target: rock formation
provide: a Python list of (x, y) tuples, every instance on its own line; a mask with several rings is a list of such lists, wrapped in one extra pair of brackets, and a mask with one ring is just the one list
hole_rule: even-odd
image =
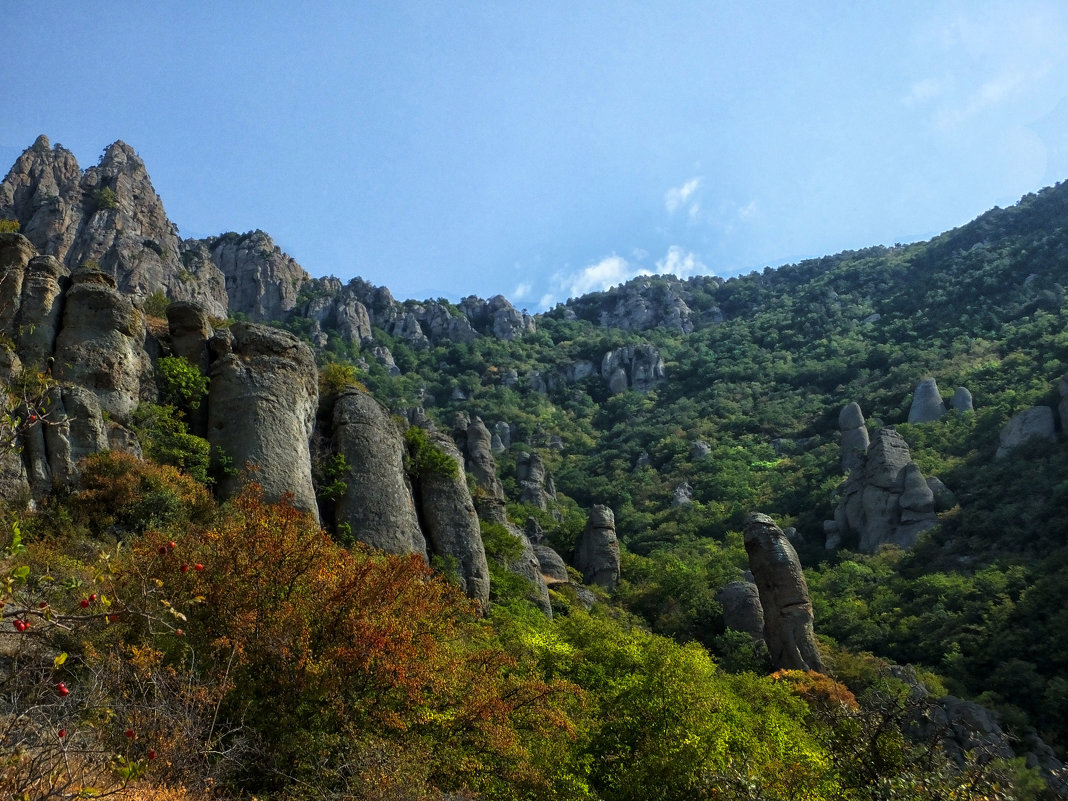
[(973, 400), (971, 393), (966, 387), (957, 387), (950, 401), (950, 408), (959, 413), (974, 411)]
[(873, 554), (881, 545), (890, 544), (909, 549), (921, 532), (935, 525), (934, 496), (916, 465), (912, 461), (907, 443), (893, 428), (883, 428), (878, 433), (862, 463), (858, 463), (838, 491), (841, 499), (835, 511), (836, 535), (856, 534), (859, 539), (858, 550)]
[(1008, 456), (1012, 451), (1028, 441), (1034, 439), (1040, 439), (1052, 442), (1056, 441), (1053, 409), (1046, 406), (1036, 406), (1023, 411), (1012, 417), (1001, 429), (999, 437), (999, 446), (995, 455), (995, 459), (1002, 459)]
[[(208, 404), (208, 441), (231, 460), (240, 472), (247, 466), (257, 470), (253, 479), (260, 483), (267, 498), (279, 498), (291, 493), (294, 505), (318, 518), (316, 498), (312, 480), (309, 442), (318, 402), (318, 374), (310, 348), (290, 333), (251, 323), (236, 323), (225, 333), (215, 335), (211, 341), (215, 359), (212, 365)], [(224, 496), (238, 490), (241, 476), (225, 476), (219, 480), (219, 489)]]
[(569, 582), (566, 564), (561, 556), (549, 545), (533, 544), (533, 551), (538, 560), (540, 570), (546, 585), (551, 587), (556, 584)]
[[(426, 557), (426, 544), (420, 527), (411, 489), (405, 473), (403, 461), (404, 447), (402, 436), (386, 410), (368, 394), (357, 388), (341, 393), (335, 404), (333, 415), (333, 450), (344, 456), (350, 470), (345, 478), (346, 489), (336, 506), (336, 524), (349, 526), (354, 539), (393, 554), (419, 553)], [(455, 512), (459, 521), (463, 519), (463, 510)], [(435, 517), (435, 527), (445, 520)]]
[(750, 581), (735, 581), (728, 584), (717, 593), (717, 599), (723, 608), (725, 628), (749, 634), (755, 644), (764, 643), (764, 614), (757, 585)]
[(438, 432), (430, 432), (428, 436), (430, 443), (444, 452), (457, 464), (458, 471), (452, 476), (430, 472), (418, 478), (419, 515), (423, 531), (433, 553), (446, 558), (446, 564), (455, 564), (459, 584), (467, 595), (485, 607), (489, 603), (490, 575), (476, 511), (467, 486), (463, 469), (463, 458), (450, 438)]
[(813, 610), (805, 579), (796, 552), (783, 533), (769, 516), (758, 513), (750, 513), (745, 524), (744, 541), (751, 571), (758, 589), (764, 617), (764, 636), (773, 666), (777, 669), (824, 671), (813, 631)]
[(862, 464), (870, 443), (869, 435), (861, 408), (855, 401), (843, 407), (839, 415), (839, 428), (841, 436), (841, 460), (842, 472), (848, 475), (852, 470)]
[(620, 576), (620, 551), (615, 529), (614, 514), (609, 507), (602, 505), (594, 505), (591, 510), (586, 527), (576, 544), (573, 560), (573, 564), (583, 575), (583, 581), (588, 584), (596, 584), (607, 589), (615, 588)]
[(665, 379), (665, 366), (658, 350), (650, 344), (642, 345), (630, 345), (609, 351), (602, 358), (601, 375), (608, 383), (610, 394), (618, 394), (630, 388), (645, 392)]
[(946, 408), (934, 378), (929, 377), (924, 379), (917, 385), (913, 398), (908, 417), (908, 423), (919, 423), (932, 422), (941, 418), (946, 413)]
[(555, 492), (551, 493), (547, 492), (547, 473), (540, 457), (536, 452), (521, 452), (517, 455), (516, 478), (520, 488), (520, 502), (530, 504), (544, 510), (555, 500)]

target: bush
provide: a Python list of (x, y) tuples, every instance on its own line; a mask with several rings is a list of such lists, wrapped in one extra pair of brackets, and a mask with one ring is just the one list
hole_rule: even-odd
[(17, 219), (0, 219), (0, 233), (17, 233), (20, 229), (20, 225)]
[(207, 440), (189, 433), (180, 413), (172, 405), (160, 405), (144, 403), (139, 406), (134, 414), (134, 425), (140, 438), (145, 455), (162, 464), (179, 468), (195, 480), (203, 484), (212, 483), (211, 466), (211, 448)]
[(164, 356), (157, 360), (156, 367), (156, 380), (163, 404), (169, 404), (185, 412), (196, 411), (208, 389), (208, 377), (202, 374), (198, 367), (183, 357)]
[(449, 478), (455, 477), (458, 473), (458, 466), (452, 457), (431, 442), (426, 432), (420, 428), (413, 426), (408, 428), (404, 435), (404, 439), (408, 449), (408, 458), (406, 464), (407, 471), (412, 478), (417, 480), (427, 474), (431, 474)]
[(156, 290), (147, 296), (143, 302), (142, 307), (146, 315), (161, 318), (165, 318), (167, 309), (171, 302), (170, 300), (162, 290)]

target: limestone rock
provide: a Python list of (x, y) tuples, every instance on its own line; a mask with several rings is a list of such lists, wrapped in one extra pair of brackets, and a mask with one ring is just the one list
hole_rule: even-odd
[(671, 506), (675, 509), (692, 505), (693, 501), (693, 487), (687, 482), (683, 482), (674, 488)]
[(805, 579), (796, 552), (783, 533), (769, 516), (752, 512), (745, 523), (744, 540), (751, 571), (758, 589), (764, 616), (764, 635), (773, 666), (777, 669), (824, 671), (813, 631), (813, 610)]
[(614, 515), (609, 507), (597, 504), (592, 507), (584, 533), (579, 538), (576, 544), (573, 562), (575, 567), (583, 573), (583, 581), (587, 584), (596, 584), (607, 589), (615, 588), (620, 576), (620, 554), (618, 541), (615, 530)]
[(937, 386), (935, 379), (929, 377), (922, 380), (916, 387), (908, 418), (908, 423), (919, 423), (932, 422), (941, 418), (946, 413), (946, 408)]
[(143, 388), (151, 397), (155, 392), (150, 363), (144, 348), (146, 333), (143, 313), (118, 291), (111, 275), (95, 270), (82, 269), (75, 272), (64, 302), (61, 328), (56, 339), (54, 375), (58, 380), (86, 388), (96, 394), (102, 411), (118, 422), (127, 423), (140, 401)]
[(841, 459), (842, 471), (847, 474), (862, 464), (870, 443), (869, 435), (860, 406), (855, 401), (842, 408), (839, 417), (839, 427), (841, 435)]
[(1011, 418), (1000, 431), (999, 446), (995, 455), (995, 459), (1002, 459), (1006, 457), (1016, 448), (1028, 441), (1034, 439), (1042, 439), (1052, 442), (1056, 442), (1053, 408), (1044, 406), (1036, 406), (1019, 413)]
[(565, 583), (569, 581), (566, 564), (561, 556), (551, 547), (547, 545), (533, 544), (533, 551), (539, 562), (541, 573), (548, 587), (558, 583)]
[(0, 236), (0, 300), (0, 330), (9, 338), (14, 339), (17, 329), (15, 325), (20, 307), (25, 272), (30, 261), (37, 253), (32, 243), (24, 236), (18, 233), (2, 232)]
[(882, 428), (866, 454), (839, 489), (841, 499), (835, 511), (836, 538), (852, 533), (859, 537), (858, 550), (873, 554), (881, 545), (888, 544), (910, 549), (921, 532), (935, 525), (934, 495), (912, 460), (907, 443), (893, 428)]
[(690, 451), (690, 459), (694, 461), (701, 459), (707, 456), (711, 453), (711, 449), (708, 444), (701, 440), (697, 440), (692, 445)]
[(488, 300), (488, 311), (492, 318), (492, 332), (497, 338), (510, 341), (518, 338), (525, 334), (534, 332), (537, 328), (533, 318), (528, 313), (517, 310), (503, 295), (497, 295)]
[(972, 395), (968, 389), (964, 387), (957, 387), (950, 401), (950, 408), (959, 413), (974, 411)]
[[(345, 479), (346, 491), (336, 504), (336, 521), (338, 525), (349, 525), (354, 539), (393, 554), (418, 553), (426, 557), (426, 544), (420, 528), (412, 491), (404, 470), (403, 459), (405, 448), (401, 433), (386, 410), (368, 394), (358, 389), (342, 392), (335, 405), (333, 416), (333, 449), (346, 458), (350, 470)], [(452, 492), (450, 487), (434, 485), (435, 489)], [(462, 510), (456, 513), (458, 519), (464, 519)]]
[(504, 495), (502, 486), (496, 474), (496, 464), (492, 453), (490, 432), (481, 419), (476, 417), (467, 428), (464, 437), (464, 451), (467, 470), (474, 474), (479, 488), (491, 497), (503, 499)]
[(243, 314), (253, 321), (266, 322), (285, 319), (297, 303), (299, 290), (311, 279), (298, 263), (279, 248), (265, 232), (257, 230), (243, 235), (227, 234), (208, 241), (212, 262), (225, 277), (226, 294), (230, 312)]
[(428, 436), (430, 443), (444, 451), (457, 465), (458, 470), (453, 477), (431, 472), (421, 476), (417, 482), (420, 516), (423, 530), (432, 552), (456, 564), (458, 573), (456, 577), (465, 593), (484, 607), (489, 603), (490, 577), (487, 559), (476, 512), (465, 478), (463, 467), (463, 458), (450, 438), (438, 432), (430, 432)]
[(521, 491), (520, 502), (530, 504), (544, 510), (554, 498), (547, 492), (546, 487), (547, 474), (540, 456), (535, 452), (530, 453), (522, 452), (517, 455), (516, 478)]
[(618, 394), (629, 387), (641, 391), (647, 391), (665, 379), (665, 366), (658, 350), (651, 344), (631, 345), (609, 351), (602, 358), (601, 375), (609, 384), (611, 394)]
[[(218, 355), (212, 365), (208, 402), (208, 440), (230, 458), (238, 471), (248, 466), (258, 471), (253, 477), (262, 487), (266, 497), (276, 500), (291, 492), (294, 505), (318, 518), (317, 504), (312, 480), (309, 442), (318, 402), (318, 372), (310, 348), (290, 333), (251, 323), (234, 323), (228, 333), (228, 343), (217, 337), (212, 340)], [(240, 486), (241, 477), (227, 476), (220, 480), (218, 489), (223, 496), (232, 495)]]
[(955, 507), (958, 502), (954, 493), (937, 477), (932, 476), (926, 479), (927, 486), (931, 490), (935, 513), (947, 511)]
[(51, 482), (73, 490), (79, 476), (78, 463), (91, 454), (109, 449), (110, 445), (106, 426), (103, 419), (102, 406), (94, 393), (82, 386), (73, 385), (55, 388), (50, 392), (50, 424), (44, 427), (44, 436)]
[(764, 643), (764, 615), (757, 584), (747, 581), (735, 581), (728, 584), (719, 591), (716, 596), (724, 611), (724, 623), (726, 628), (749, 634), (755, 644)]

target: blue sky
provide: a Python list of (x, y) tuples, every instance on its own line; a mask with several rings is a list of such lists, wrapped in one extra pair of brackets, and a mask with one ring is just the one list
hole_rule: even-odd
[(0, 170), (42, 133), (72, 150), (85, 168), (116, 138), (130, 143), (144, 159), (170, 217), (187, 237), (263, 228), (313, 275), (362, 276), (404, 298), (503, 294), (530, 311), (649, 272), (734, 274), (847, 249), (926, 238), (1068, 176), (1068, 3), (1037, 0), (894, 2), (502, 2), (247, 2), (54, 0), (46, 4), (7, 3), (0, 80), (6, 101), (0, 120)]

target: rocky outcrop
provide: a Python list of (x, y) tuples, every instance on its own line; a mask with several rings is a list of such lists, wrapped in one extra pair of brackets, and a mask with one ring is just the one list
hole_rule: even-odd
[[(318, 518), (317, 504), (312, 480), (309, 442), (318, 402), (318, 374), (311, 350), (292, 334), (252, 323), (236, 323), (227, 331), (217, 333), (210, 342), (214, 354), (208, 400), (208, 441), (232, 461), (235, 468), (251, 468), (268, 498), (280, 498), (291, 493), (294, 505)], [(242, 480), (241, 476), (225, 476), (219, 480), (219, 490), (225, 496), (237, 491)]]
[(1056, 441), (1053, 409), (1045, 406), (1036, 406), (1019, 413), (1011, 418), (1000, 431), (998, 448), (995, 455), (996, 460), (1005, 458), (1014, 450), (1030, 440), (1037, 439), (1052, 442)]
[(973, 400), (971, 393), (966, 387), (957, 387), (950, 401), (950, 408), (959, 413), (974, 411)]
[(533, 551), (538, 561), (543, 579), (547, 586), (551, 587), (555, 584), (566, 583), (570, 580), (567, 571), (566, 563), (560, 555), (550, 546), (541, 544), (533, 544)]
[(583, 581), (588, 584), (595, 584), (608, 589), (615, 588), (620, 576), (620, 551), (615, 529), (614, 514), (609, 507), (602, 505), (594, 505), (591, 510), (585, 530), (576, 543), (573, 561), (574, 566), (583, 574)]
[(46, 367), (53, 354), (61, 317), (63, 296), (69, 285), (69, 272), (54, 257), (38, 255), (29, 240), (18, 234), (0, 234), (0, 332), (15, 343), (22, 363), (28, 366)]
[(550, 503), (555, 502), (555, 490), (551, 493), (547, 491), (547, 473), (540, 457), (536, 452), (521, 452), (517, 454), (516, 477), (520, 490), (520, 502), (533, 505), (543, 510), (547, 509)]
[(55, 387), (50, 394), (49, 413), (49, 424), (43, 427), (48, 470), (48, 485), (35, 487), (35, 494), (43, 494), (56, 485), (73, 490), (79, 476), (77, 464), (92, 453), (110, 449), (107, 427), (103, 419), (101, 404), (94, 393), (80, 386)]
[(946, 408), (937, 386), (936, 379), (928, 377), (924, 379), (917, 385), (913, 398), (908, 417), (908, 423), (923, 423), (936, 421), (945, 414)]
[(841, 460), (842, 472), (848, 475), (852, 470), (862, 464), (870, 443), (869, 435), (861, 408), (855, 401), (843, 407), (839, 415), (839, 427), (841, 438)]
[(824, 671), (817, 647), (813, 629), (813, 610), (805, 579), (796, 552), (782, 531), (769, 516), (752, 512), (747, 519), (744, 531), (744, 541), (750, 568), (757, 586), (764, 618), (764, 635), (773, 667), (777, 669)]
[(479, 489), (489, 497), (503, 499), (504, 492), (496, 473), (496, 465), (492, 451), (492, 438), (481, 418), (475, 417), (463, 432), (462, 440), (466, 469), (474, 475)]
[(58, 145), (53, 149), (43, 135), (20, 157), (0, 186), (0, 216), (18, 219), (22, 230), (41, 254), (53, 256), (70, 270), (92, 262), (115, 279), (118, 289), (139, 299), (160, 290), (172, 298), (197, 301), (215, 315), (226, 317), (226, 302), (222, 279), (214, 265), (184, 261), (175, 226), (168, 219), (142, 161), (128, 144), (118, 141), (107, 148), (99, 164), (82, 172), (72, 154)]
[(225, 278), (226, 295), (230, 312), (244, 314), (254, 322), (284, 321), (296, 305), (300, 290), (311, 278), (293, 258), (282, 252), (265, 232), (257, 230), (243, 235), (227, 234), (207, 241), (212, 262)]
[(757, 585), (750, 581), (735, 581), (728, 584), (717, 593), (717, 599), (723, 608), (725, 628), (749, 634), (755, 644), (764, 643), (764, 614)]
[[(401, 435), (386, 409), (366, 393), (356, 388), (342, 393), (334, 405), (332, 448), (344, 457), (350, 469), (345, 477), (346, 490), (336, 505), (336, 524), (349, 526), (353, 537), (360, 542), (394, 554), (418, 553), (426, 557), (426, 544), (420, 527), (412, 492), (403, 465), (404, 443)], [(435, 518), (435, 526), (445, 518)], [(462, 520), (462, 510), (455, 514)], [(434, 487), (445, 491), (450, 487)]]
[(54, 377), (60, 381), (84, 387), (96, 395), (101, 410), (120, 423), (128, 423), (144, 392), (146, 399), (155, 395), (151, 364), (144, 348), (146, 334), (144, 314), (126, 296), (117, 290), (115, 280), (108, 274), (94, 269), (79, 269), (72, 275), (72, 284), (64, 299), (61, 327), (55, 341)]
[(447, 454), (457, 465), (457, 472), (451, 476), (430, 471), (418, 478), (419, 515), (423, 531), (433, 553), (444, 558), (446, 565), (455, 565), (455, 578), (465, 593), (484, 607), (489, 603), (490, 575), (477, 515), (467, 486), (463, 469), (463, 458), (450, 438), (438, 432), (430, 432), (428, 436), (430, 443)]
[(608, 383), (610, 394), (618, 394), (630, 388), (640, 391), (647, 391), (665, 379), (665, 366), (658, 350), (650, 344), (630, 345), (609, 351), (602, 358), (601, 375)]
[(916, 465), (912, 461), (907, 443), (893, 428), (884, 428), (879, 431), (862, 462), (855, 467), (847, 480), (839, 489), (840, 501), (835, 511), (835, 532), (839, 537), (853, 533), (859, 538), (858, 549), (866, 553), (874, 553), (884, 543), (910, 549), (921, 532), (935, 525), (934, 496)]

